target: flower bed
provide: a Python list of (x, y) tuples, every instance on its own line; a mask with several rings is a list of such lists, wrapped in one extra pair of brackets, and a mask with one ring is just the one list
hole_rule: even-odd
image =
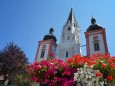
[(72, 57), (67, 59), (67, 61), (65, 62), (61, 60), (59, 60), (55, 58), (48, 60), (44, 60), (40, 62), (35, 62), (27, 67), (28, 75), (27, 81), (28, 80), (38, 83), (38, 82), (43, 84), (47, 84), (49, 86), (76, 86), (74, 85), (80, 86), (82, 83), (82, 86), (93, 86), (94, 84), (98, 86), (103, 86), (103, 84), (115, 84), (115, 57), (111, 57), (108, 55), (102, 55), (98, 54), (100, 55), (93, 55), (89, 57), (86, 58), (82, 56), (76, 55), (75, 55)]
[(30, 77), (32, 78), (28, 79), (30, 78), (27, 79), (32, 80), (34, 82), (39, 82), (43, 84), (48, 84), (48, 86), (56, 86), (54, 85), (59, 86), (73, 86), (75, 84), (74, 80), (73, 76), (74, 78), (74, 73), (75, 73), (77, 69), (75, 68), (71, 68), (68, 63), (65, 62), (61, 60), (58, 60), (55, 58), (51, 60), (44, 60), (40, 62), (34, 62), (31, 66), (30, 64), (27, 68), (29, 76)]

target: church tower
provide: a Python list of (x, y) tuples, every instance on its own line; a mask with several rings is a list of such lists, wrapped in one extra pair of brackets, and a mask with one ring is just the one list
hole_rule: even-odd
[[(48, 57), (49, 56), (53, 58), (54, 57), (55, 57), (56, 48), (57, 46), (56, 42), (57, 40), (55, 36), (53, 35), (54, 29), (52, 28), (50, 28), (49, 33), (48, 35), (45, 35), (42, 41), (39, 41), (38, 46), (38, 48), (36, 54), (35, 61), (37, 61), (46, 60)], [(52, 54), (52, 55), (51, 56), (51, 54)]]
[(80, 47), (80, 32), (79, 27), (74, 15), (74, 14), (72, 7), (67, 21), (63, 27), (62, 34), (61, 32), (60, 42), (57, 47), (56, 53), (56, 57), (60, 59), (64, 59), (63, 60), (76, 54), (81, 54)]
[(96, 25), (96, 20), (92, 17), (91, 21), (91, 25), (90, 25), (85, 33), (86, 41), (87, 56), (89, 56), (93, 54), (95, 54), (99, 52), (104, 53), (102, 54), (107, 54), (108, 52), (108, 50), (106, 38), (106, 34), (105, 29), (97, 24)]

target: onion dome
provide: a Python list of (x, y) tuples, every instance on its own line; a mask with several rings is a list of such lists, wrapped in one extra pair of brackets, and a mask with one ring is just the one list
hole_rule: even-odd
[(47, 40), (52, 39), (56, 42), (57, 40), (55, 36), (53, 35), (54, 29), (51, 27), (49, 31), (49, 34), (44, 36), (43, 40)]
[(103, 29), (103, 27), (99, 26), (101, 25), (96, 24), (96, 20), (92, 17), (91, 21), (91, 25), (87, 28), (87, 32), (89, 31), (100, 30), (98, 29)]

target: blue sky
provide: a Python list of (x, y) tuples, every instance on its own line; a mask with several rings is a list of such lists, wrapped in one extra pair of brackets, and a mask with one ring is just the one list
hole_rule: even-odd
[[(50, 27), (53, 26), (55, 31), (54, 34), (57, 38), (57, 43), (61, 42), (60, 41), (61, 29), (62, 31), (63, 26), (68, 18), (71, 7), (73, 8), (76, 19), (80, 27), (81, 32), (80, 36), (81, 40), (81, 45), (83, 45), (86, 43), (84, 33), (90, 24), (90, 21), (93, 13), (94, 18), (96, 19), (97, 23), (105, 28), (106, 28), (106, 32), (108, 47), (110, 53), (113, 57), (115, 50), (114, 46), (115, 42), (115, 0), (0, 0), (0, 50), (2, 50), (6, 44), (13, 41), (16, 44), (23, 49), (30, 62), (33, 62), (36, 54), (38, 43), (38, 41), (42, 40), (45, 34), (48, 34), (49, 30)], [(86, 55), (86, 51), (84, 46), (82, 49), (83, 54)]]

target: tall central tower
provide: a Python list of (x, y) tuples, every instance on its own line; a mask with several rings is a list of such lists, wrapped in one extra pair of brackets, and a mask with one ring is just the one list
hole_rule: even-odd
[(74, 14), (72, 7), (68, 18), (67, 21), (63, 27), (63, 29), (61, 35), (60, 42), (57, 47), (56, 53), (56, 57), (60, 59), (64, 59), (63, 60), (66, 58), (73, 56), (75, 54), (81, 54), (80, 45), (80, 30), (77, 22), (74, 15)]

